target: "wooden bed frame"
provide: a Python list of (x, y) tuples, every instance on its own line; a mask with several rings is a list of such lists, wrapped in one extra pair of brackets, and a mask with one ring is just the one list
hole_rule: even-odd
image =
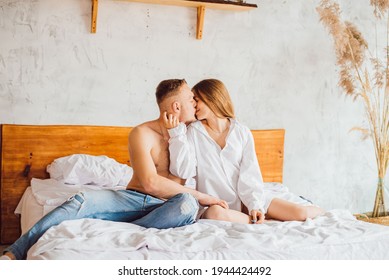
[[(1, 144), (0, 207), (1, 211), (0, 224), (0, 244), (8, 244), (14, 242), (20, 235), (20, 218), (13, 213), (26, 188), (30, 185), (31, 178), (49, 178), (45, 167), (55, 159), (68, 155), (81, 153), (95, 155), (105, 155), (112, 158), (121, 163), (130, 164), (128, 149), (128, 137), (131, 127), (88, 126), (84, 125), (9, 125), (3, 124), (1, 128), (0, 140)], [(263, 176), (264, 182), (282, 182), (283, 166), (284, 135), (285, 131), (282, 129), (274, 130), (253, 130), (256, 152)]]

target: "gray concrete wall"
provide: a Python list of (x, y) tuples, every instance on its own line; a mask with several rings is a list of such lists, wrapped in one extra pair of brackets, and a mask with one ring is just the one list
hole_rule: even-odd
[[(344, 96), (337, 85), (338, 73), (331, 37), (320, 22), (315, 8), (319, 1), (290, 0), (254, 1), (259, 7), (248, 12), (234, 12), (206, 9), (203, 40), (195, 40), (197, 9), (105, 0), (100, 1), (96, 34), (90, 34), (91, 0), (54, 1), (50, 0), (0, 0), (0, 123), (23, 124), (78, 124), (131, 126), (159, 116), (154, 97), (154, 90), (159, 81), (168, 78), (185, 78), (191, 86), (203, 78), (215, 77), (224, 81), (229, 89), (235, 105), (238, 119), (253, 129), (286, 128), (284, 182), (293, 192), (308, 197), (326, 209), (347, 208), (354, 212), (370, 211), (373, 205), (377, 178), (373, 147), (370, 141), (363, 142), (357, 132), (348, 132), (351, 128), (365, 123), (363, 107)], [(348, 1), (342, 0), (343, 15), (357, 25), (369, 40), (374, 40), (374, 23), (371, 9), (367, 0)], [(385, 38), (385, 31), (379, 27), (378, 31)]]

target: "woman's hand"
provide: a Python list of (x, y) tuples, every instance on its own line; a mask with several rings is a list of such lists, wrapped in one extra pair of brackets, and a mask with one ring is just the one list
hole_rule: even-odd
[(179, 125), (179, 121), (177, 117), (172, 114), (170, 114), (168, 115), (166, 111), (163, 114), (163, 121), (165, 128), (169, 129), (177, 127)]
[(251, 209), (250, 215), (251, 223), (254, 224), (262, 224), (264, 222), (265, 218), (265, 216), (261, 211), (253, 209), (252, 211)]

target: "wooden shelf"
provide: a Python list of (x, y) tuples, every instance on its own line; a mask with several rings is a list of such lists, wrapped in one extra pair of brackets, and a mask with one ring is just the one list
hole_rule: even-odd
[(202, 6), (206, 8), (219, 9), (235, 11), (246, 11), (253, 8), (257, 8), (257, 4), (240, 3), (232, 1), (214, 0), (116, 0), (118, 1), (135, 2), (139, 2), (151, 4), (158, 4), (175, 6), (194, 7), (198, 7)]
[[(233, 11), (247, 11), (251, 9), (257, 8), (257, 4), (242, 3), (230, 1), (216, 0), (117, 0), (115, 1), (137, 2), (149, 4), (156, 4), (188, 7), (197, 8), (197, 24), (196, 39), (202, 39), (205, 11), (206, 8), (213, 9), (217, 9)], [(96, 34), (97, 16), (97, 12), (98, 0), (92, 0), (92, 19), (91, 32)]]

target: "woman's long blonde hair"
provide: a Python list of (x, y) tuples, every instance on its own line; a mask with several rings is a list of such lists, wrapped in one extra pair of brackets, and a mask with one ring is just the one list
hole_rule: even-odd
[(205, 79), (196, 84), (192, 89), (192, 91), (195, 95), (198, 98), (207, 105), (216, 116), (220, 118), (235, 118), (234, 109), (228, 90), (222, 82), (216, 79)]

